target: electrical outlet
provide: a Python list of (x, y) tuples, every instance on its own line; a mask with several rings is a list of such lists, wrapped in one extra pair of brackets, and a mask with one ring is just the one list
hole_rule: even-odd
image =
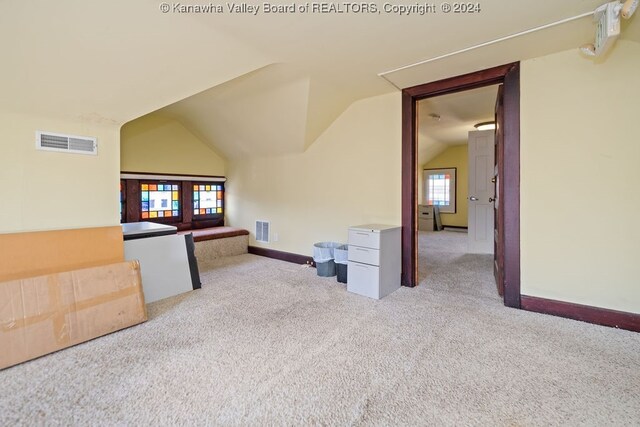
[(279, 238), (279, 234), (274, 232), (272, 237), (272, 241), (274, 242), (278, 242)]

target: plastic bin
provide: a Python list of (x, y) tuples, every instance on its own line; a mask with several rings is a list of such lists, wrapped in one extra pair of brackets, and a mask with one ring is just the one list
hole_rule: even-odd
[(323, 262), (316, 262), (317, 275), (323, 277), (331, 277), (336, 276), (336, 265), (334, 260), (330, 260)]
[(336, 265), (337, 281), (341, 283), (347, 283), (348, 261), (348, 245), (344, 244), (334, 249), (334, 261)]
[(313, 258), (316, 266), (318, 276), (327, 277), (331, 277), (336, 275), (336, 269), (334, 259), (334, 250), (342, 244), (334, 242), (320, 242), (314, 244), (314, 254)]

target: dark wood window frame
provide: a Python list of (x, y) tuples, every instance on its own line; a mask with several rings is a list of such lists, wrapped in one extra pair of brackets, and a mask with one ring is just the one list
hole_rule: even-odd
[[(212, 184), (222, 184), (224, 189), (225, 177), (206, 175), (186, 175), (159, 173), (121, 172), (123, 176), (133, 175), (137, 178), (121, 178), (125, 190), (123, 196), (127, 202), (124, 208), (124, 217), (122, 222), (132, 222), (147, 221), (167, 224), (175, 226), (180, 230), (199, 229), (220, 226), (224, 225), (225, 204), (223, 201), (223, 213), (202, 217), (193, 217), (193, 184), (203, 182), (203, 179), (214, 179), (218, 181), (207, 181)], [(175, 218), (141, 219), (141, 203), (140, 186), (142, 182), (174, 183), (180, 185), (180, 216)], [(157, 179), (156, 176), (168, 177), (165, 179)]]
[[(195, 191), (192, 186), (199, 185), (218, 185), (222, 187), (222, 213), (202, 214), (197, 214), (193, 213), (193, 217), (197, 220), (203, 221), (204, 220), (216, 220), (224, 217), (225, 207), (224, 199), (225, 187), (224, 182), (208, 182), (193, 180), (191, 189), (192, 193), (196, 192)], [(192, 212), (196, 209), (193, 206), (193, 202), (192, 200), (191, 208)]]
[(520, 79), (518, 62), (408, 88), (402, 91), (402, 285), (412, 287), (418, 285), (417, 206), (417, 102), (423, 99), (503, 83), (504, 115), (504, 167), (502, 178), (504, 193), (502, 203), (504, 211), (504, 256), (504, 281), (505, 285), (504, 300), (505, 305), (520, 309), (520, 123)]
[(120, 179), (120, 198), (121, 206), (120, 219), (120, 223), (122, 223), (126, 222), (126, 211), (127, 207), (126, 198), (126, 184), (125, 180)]

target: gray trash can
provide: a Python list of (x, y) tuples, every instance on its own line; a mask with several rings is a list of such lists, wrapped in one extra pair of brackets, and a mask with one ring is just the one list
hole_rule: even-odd
[(334, 261), (336, 265), (337, 281), (341, 283), (347, 283), (348, 259), (348, 245), (344, 244), (334, 249)]
[(336, 269), (334, 259), (334, 249), (340, 246), (340, 243), (332, 242), (320, 242), (314, 244), (314, 254), (313, 258), (316, 265), (318, 276), (327, 277), (331, 277), (336, 275)]

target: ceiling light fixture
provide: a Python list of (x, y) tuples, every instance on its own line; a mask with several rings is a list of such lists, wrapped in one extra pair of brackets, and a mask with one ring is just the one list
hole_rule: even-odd
[(483, 122), (475, 124), (474, 127), (478, 130), (480, 131), (485, 130), (493, 130), (497, 127), (496, 126), (494, 121), (486, 121), (488, 122)]

